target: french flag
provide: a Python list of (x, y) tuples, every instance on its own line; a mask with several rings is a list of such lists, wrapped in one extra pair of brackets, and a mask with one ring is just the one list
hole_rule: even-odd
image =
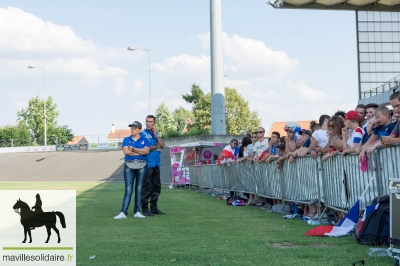
[(355, 204), (349, 211), (346, 215), (339, 223), (337, 226), (333, 226), (332, 230), (329, 232), (324, 234), (325, 236), (338, 237), (347, 235), (352, 231), (354, 226), (358, 221), (359, 212), (360, 200), (358, 200)]
[[(229, 145), (223, 149), (221, 153), (221, 155), (224, 155), (224, 160), (222, 161), (236, 160), (239, 152), (239, 147), (236, 147), (233, 151), (230, 147), (230, 145)], [(217, 164), (220, 165), (221, 163), (221, 156), (218, 156)]]
[(374, 210), (376, 210), (378, 208), (379, 204), (374, 205), (366, 206), (362, 219), (360, 221), (359, 226), (357, 231), (358, 235), (360, 233), (364, 223), (369, 214)]
[(344, 218), (340, 221), (338, 225), (334, 226), (318, 226), (308, 231), (303, 235), (307, 236), (323, 236), (338, 237), (347, 235), (352, 231), (354, 226), (358, 221), (359, 210), (360, 200), (357, 200), (357, 201), (354, 205), (349, 211)]

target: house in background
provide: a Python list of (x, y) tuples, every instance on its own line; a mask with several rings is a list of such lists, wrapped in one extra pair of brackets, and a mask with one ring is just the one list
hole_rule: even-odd
[[(271, 137), (272, 132), (279, 132), (280, 134), (280, 136), (286, 136), (287, 134), (285, 130), (284, 131), (284, 127), (287, 122), (274, 122), (271, 127), (268, 134), (268, 137)], [(293, 121), (299, 124), (302, 129), (305, 129), (310, 130), (310, 123), (312, 120), (308, 121)]]
[(83, 144), (89, 144), (89, 143), (85, 137), (83, 136), (74, 136), (72, 140), (67, 142), (68, 145)]
[(122, 142), (124, 138), (131, 135), (131, 131), (130, 129), (122, 130), (117, 130), (116, 131), (114, 123), (111, 127), (111, 131), (109, 134), (107, 138), (107, 142)]

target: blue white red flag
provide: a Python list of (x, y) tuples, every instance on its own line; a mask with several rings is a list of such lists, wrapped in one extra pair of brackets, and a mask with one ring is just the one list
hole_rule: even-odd
[(349, 234), (353, 229), (354, 226), (358, 221), (359, 210), (360, 200), (357, 200), (357, 201), (354, 205), (349, 211), (344, 218), (340, 221), (338, 225), (334, 226), (333, 227), (331, 231), (324, 234), (324, 235), (334, 237), (344, 236)]

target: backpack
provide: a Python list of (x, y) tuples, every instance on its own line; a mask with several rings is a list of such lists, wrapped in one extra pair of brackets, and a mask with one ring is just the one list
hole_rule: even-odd
[(367, 216), (361, 231), (357, 234), (358, 225), (355, 226), (355, 230), (353, 231), (353, 235), (359, 244), (368, 245), (388, 245), (388, 241), (390, 234), (390, 215), (389, 196), (385, 196), (378, 198), (374, 199), (373, 204), (379, 203), (378, 208), (374, 210)]
[(235, 195), (233, 196), (228, 197), (226, 203), (227, 205), (231, 205), (236, 201), (242, 201), (246, 204), (248, 201), (247, 197), (239, 195), (240, 196)]

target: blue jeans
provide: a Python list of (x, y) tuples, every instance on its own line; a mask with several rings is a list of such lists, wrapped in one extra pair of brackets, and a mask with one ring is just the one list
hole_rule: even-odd
[[(138, 212), (140, 211), (140, 207), (142, 191), (142, 184), (147, 172), (147, 165), (141, 169), (136, 170), (132, 169), (130, 169), (124, 162), (124, 172), (125, 190), (121, 211), (126, 215), (128, 214), (128, 210), (130, 203), (132, 195), (133, 189), (133, 184), (135, 183), (135, 197), (134, 213)], [(135, 178), (136, 178), (136, 182), (135, 182)]]

